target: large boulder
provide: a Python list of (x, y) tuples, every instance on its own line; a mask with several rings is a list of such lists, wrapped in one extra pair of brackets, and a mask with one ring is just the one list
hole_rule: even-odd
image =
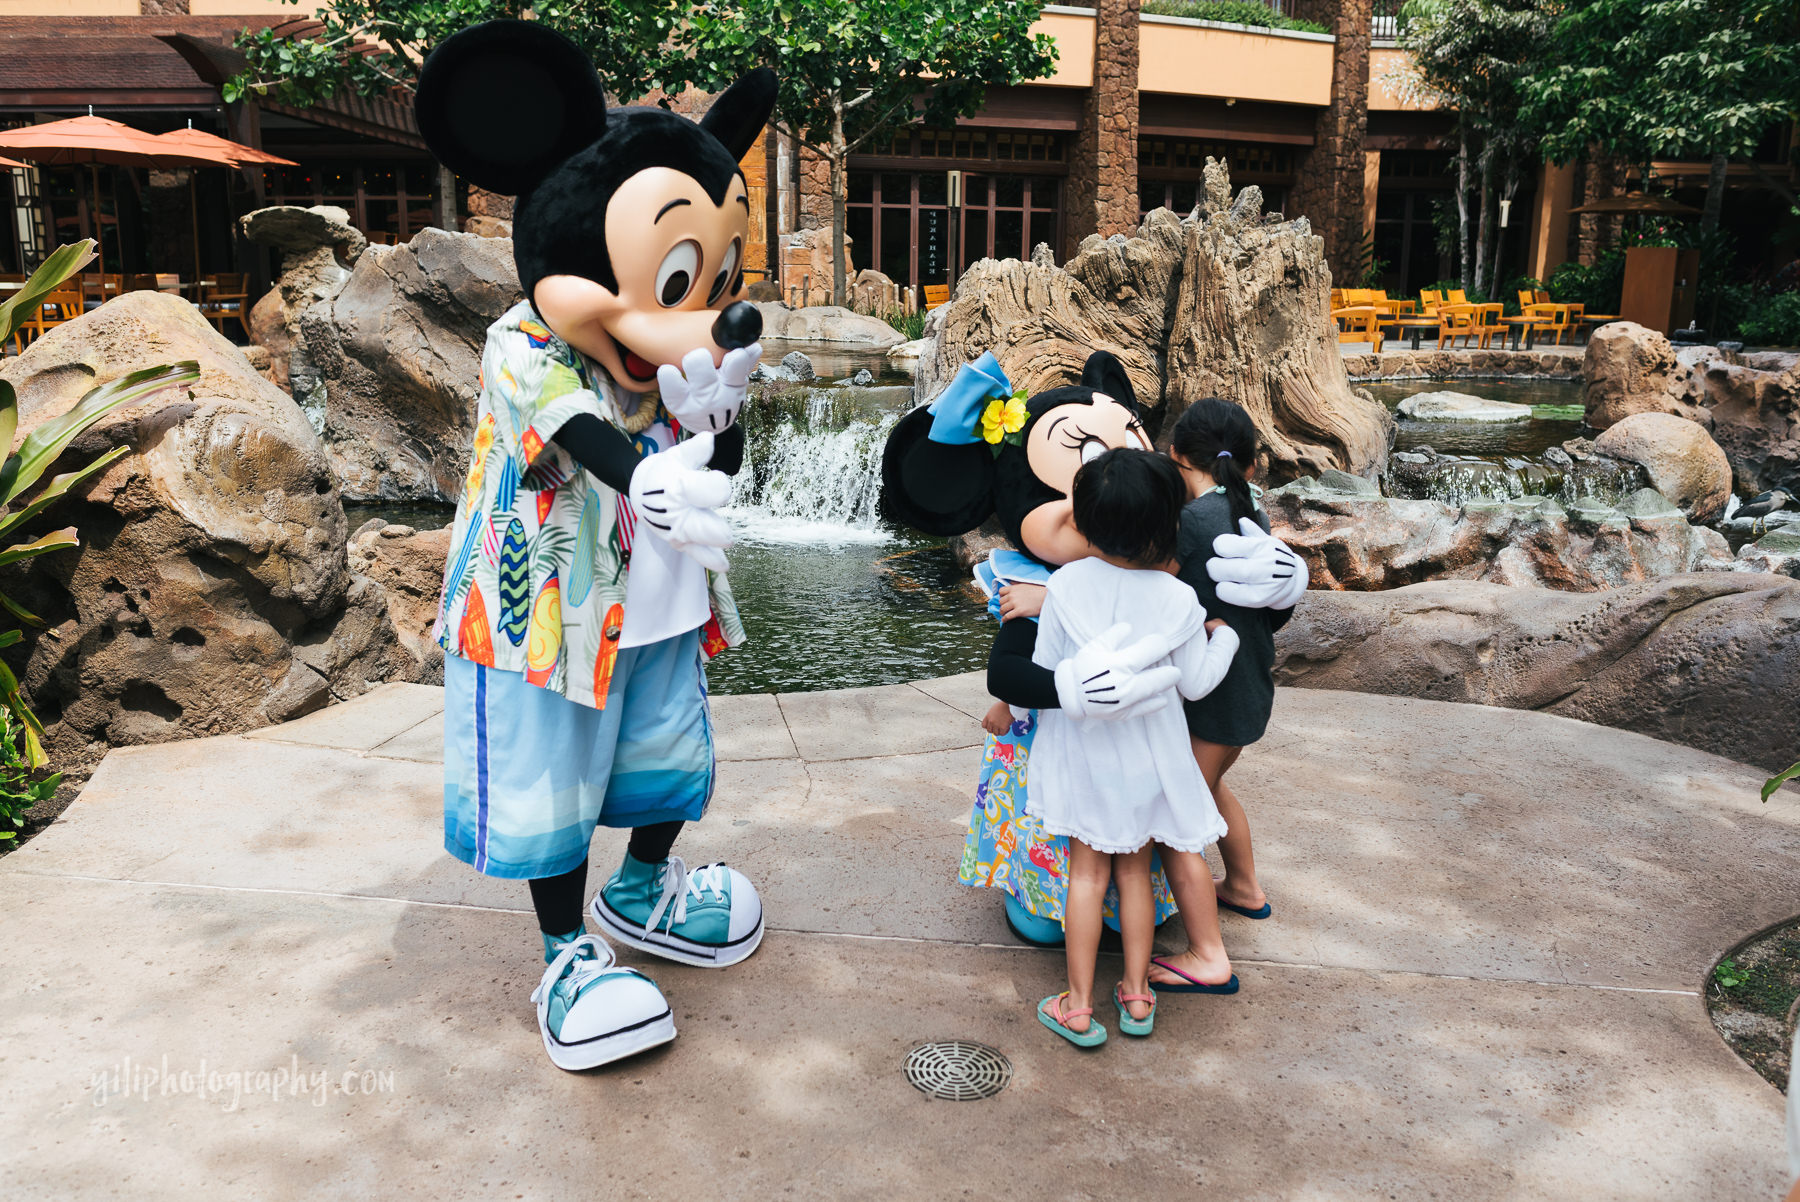
[(455, 497), (467, 467), (482, 354), (488, 327), (521, 299), (510, 240), (426, 228), (405, 245), (366, 249), (329, 308), (310, 308), (302, 321), (302, 334), (327, 392), (324, 426), (327, 453), (347, 496), (354, 499), (445, 500)]
[(443, 653), (431, 637), (437, 616), (445, 567), (449, 556), (450, 528), (424, 530), (371, 518), (351, 536), (348, 546), (348, 557), (352, 570), (362, 573), (384, 589), (389, 614), (401, 646), (419, 667), (411, 678), (421, 683), (442, 683)]
[(1601, 325), (1590, 337), (1582, 364), (1587, 425), (1603, 430), (1637, 413), (1670, 414), (1702, 422), (1706, 414), (1683, 398), (1691, 372), (1678, 359), (1673, 346), (1662, 333), (1632, 322), (1620, 321)]
[(1800, 496), (1800, 355), (1769, 352), (1745, 357), (1743, 363), (1713, 362), (1706, 367), (1703, 384), (1710, 408), (1713, 436), (1732, 464), (1737, 489), (1751, 495), (1778, 488)]
[(274, 206), (256, 210), (240, 218), (240, 230), (249, 240), (276, 250), (282, 258), (278, 283), (252, 307), (247, 327), (253, 342), (269, 351), (274, 381), (292, 392), (317, 429), (322, 427), (326, 393), (300, 333), (303, 319), (311, 310), (322, 309), (328, 314), (330, 303), (350, 277), (350, 267), (367, 247), (366, 237), (350, 223), (350, 213), (337, 206)]
[(1163, 430), (1192, 401), (1216, 395), (1242, 404), (1256, 423), (1264, 444), (1261, 467), (1277, 481), (1334, 468), (1372, 477), (1383, 467), (1394, 426), (1386, 407), (1351, 390), (1328, 307), (1330, 275), (1322, 244), (1306, 220), (1262, 213), (1260, 189), (1248, 186), (1233, 198), (1225, 165), (1207, 161), (1205, 195), (1193, 214), (1182, 218), (1163, 208), (1148, 215), (1134, 236), (1084, 239), (1078, 254), (1060, 269), (1042, 252), (1028, 261), (981, 261), (963, 275), (918, 369), (919, 396), (933, 397), (963, 364), (991, 349), (1014, 383), (1033, 391), (1072, 381), (1093, 349), (1107, 349), (1122, 359), (1140, 401), (1160, 409)]
[(1733, 572), (1680, 576), (1598, 592), (1576, 594), (1459, 580), (1424, 583), (1381, 593), (1308, 593), (1276, 640), (1278, 683), (1536, 710), (1643, 733), (1777, 771), (1794, 762), (1797, 735), (1791, 699), (1800, 692), (1800, 582), (1779, 576)]
[(1308, 477), (1262, 496), (1274, 532), (1306, 560), (1313, 588), (1359, 591), (1388, 590), (1427, 580), (1461, 579), (1587, 592), (1689, 571), (1730, 569), (1731, 558), (1725, 539), (1715, 531), (1689, 524), (1666, 500), (1646, 489), (1614, 507), (1588, 500), (1565, 507), (1547, 496), (1506, 501), (1471, 499), (1459, 505), (1436, 500), (1402, 500), (1380, 496), (1372, 482), (1334, 472), (1315, 483)]
[(794, 308), (780, 302), (763, 302), (756, 305), (763, 318), (762, 341), (769, 342), (795, 340), (885, 348), (904, 342), (904, 336), (885, 320), (838, 306), (820, 305)]
[(1442, 390), (1415, 394), (1400, 401), (1396, 408), (1399, 416), (1416, 421), (1447, 422), (1496, 422), (1529, 421), (1533, 415), (1531, 405), (1487, 399), (1451, 390)]
[(398, 646), (380, 586), (352, 572), (346, 558), (346, 521), (336, 481), (318, 437), (292, 399), (253, 370), (244, 356), (179, 297), (134, 291), (51, 331), (0, 368), (20, 396), (21, 433), (66, 410), (89, 390), (139, 368), (189, 359), (199, 362), (201, 379), (186, 393), (164, 393), (89, 430), (63, 455), (64, 470), (119, 444), (133, 449), (88, 485), (49, 511), (40, 523), (77, 526), (83, 545), (9, 569), (5, 588), (50, 623), (11, 654), (32, 703), (46, 723), (48, 750), (59, 765), (79, 768), (97, 761), (109, 747), (236, 731), (284, 721), (389, 679), (407, 679), (414, 665)]
[(1700, 424), (1681, 417), (1661, 412), (1639, 412), (1623, 418), (1601, 433), (1593, 445), (1599, 453), (1642, 466), (1652, 487), (1682, 510), (1690, 520), (1706, 523), (1722, 515), (1732, 493), (1732, 467), (1723, 450)]

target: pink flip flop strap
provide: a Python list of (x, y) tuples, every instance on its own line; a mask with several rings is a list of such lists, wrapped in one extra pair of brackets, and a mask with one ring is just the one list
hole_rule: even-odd
[(1085, 1016), (1092, 1016), (1093, 1012), (1092, 1008), (1080, 1008), (1069, 1010), (1064, 1010), (1064, 1004), (1069, 995), (1066, 992), (1055, 996), (1052, 1000), (1050, 1008), (1050, 1016), (1062, 1025), (1067, 1026), (1067, 1020), (1074, 1017)]

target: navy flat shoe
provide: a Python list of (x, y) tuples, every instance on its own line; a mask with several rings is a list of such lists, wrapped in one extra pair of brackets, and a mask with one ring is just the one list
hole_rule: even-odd
[(1203, 982), (1168, 964), (1160, 957), (1153, 957), (1150, 963), (1182, 979), (1182, 984), (1152, 982), (1153, 991), (1166, 993), (1229, 995), (1238, 992), (1240, 987), (1239, 980), (1235, 972), (1226, 983), (1210, 984)]

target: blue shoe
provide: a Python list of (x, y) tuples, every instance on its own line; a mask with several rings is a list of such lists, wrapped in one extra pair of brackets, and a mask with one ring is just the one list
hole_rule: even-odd
[[(1115, 987), (1114, 1001), (1119, 1013), (1119, 1025), (1122, 1033), (1137, 1037), (1146, 1037), (1152, 1034), (1155, 1022), (1156, 997), (1154, 989), (1143, 995), (1123, 995), (1121, 983)], [(1128, 1002), (1144, 1002), (1150, 1007), (1149, 1012), (1142, 1020), (1132, 1016), (1128, 1006)]]
[(681, 857), (672, 857), (658, 864), (645, 864), (628, 855), (595, 898), (590, 909), (595, 920), (613, 939), (650, 954), (698, 967), (723, 967), (746, 960), (758, 947), (763, 935), (763, 911), (757, 891), (746, 876), (720, 862), (689, 871)]
[(553, 1064), (570, 1071), (592, 1068), (674, 1040), (676, 1032), (670, 1008), (654, 982), (636, 970), (616, 965), (612, 950), (600, 936), (585, 934), (561, 944), (532, 995), (545, 1048)]
[[(1040, 1002), (1037, 1012), (1040, 1022), (1054, 1032), (1078, 1047), (1093, 1048), (1103, 1045), (1107, 1038), (1107, 1030), (1094, 1018), (1092, 1008), (1067, 1009), (1069, 994), (1065, 992), (1045, 998)], [(1069, 1019), (1087, 1016), (1089, 1020), (1086, 1031), (1076, 1032), (1067, 1025)]]
[(1065, 939), (1063, 924), (1054, 919), (1040, 917), (1032, 913), (1008, 892), (1004, 895), (1006, 921), (1014, 936), (1021, 941), (1038, 947), (1057, 948), (1064, 946)]

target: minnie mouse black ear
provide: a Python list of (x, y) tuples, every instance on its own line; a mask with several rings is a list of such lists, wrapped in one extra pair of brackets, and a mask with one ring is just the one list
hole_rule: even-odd
[(1099, 350), (1092, 353), (1085, 362), (1080, 383), (1085, 387), (1105, 394), (1133, 409), (1140, 408), (1128, 375), (1121, 361), (1110, 352)]
[(423, 63), (414, 101), (419, 130), (430, 151), (449, 169), (480, 188), (507, 195), (526, 194), (563, 162), (598, 139), (605, 130), (606, 114), (603, 87), (587, 56), (569, 40), (533, 21), (494, 20), (464, 30), (443, 41)]
[(717, 98), (699, 124), (725, 146), (734, 161), (742, 159), (754, 146), (774, 107), (778, 83), (776, 74), (766, 66), (747, 73)]
[(925, 533), (945, 537), (974, 530), (994, 512), (994, 457), (987, 443), (949, 445), (928, 440), (933, 420), (928, 406), (920, 406), (898, 422), (887, 440), (882, 461), (883, 505), (890, 517)]

